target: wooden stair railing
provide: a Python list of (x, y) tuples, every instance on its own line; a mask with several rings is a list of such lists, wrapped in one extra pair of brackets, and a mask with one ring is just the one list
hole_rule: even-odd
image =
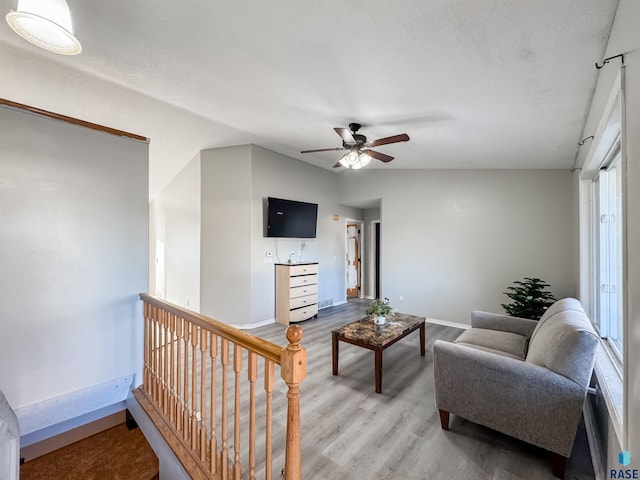
[[(273, 479), (274, 462), (283, 460), (285, 480), (300, 480), (302, 476), (300, 441), (300, 385), (306, 374), (306, 351), (301, 345), (302, 331), (299, 326), (290, 326), (285, 333), (289, 344), (284, 348), (220, 322), (170, 303), (143, 292), (140, 296), (144, 303), (144, 359), (143, 384), (134, 391), (134, 396), (154, 423), (189, 475), (195, 479), (234, 480), (263, 478), (267, 480)], [(279, 365), (286, 388), (286, 396), (273, 394), (283, 393), (284, 387), (275, 388), (275, 365)], [(263, 393), (256, 387), (260, 378), (263, 386)], [(277, 479), (281, 469), (277, 464), (275, 468)], [(274, 430), (281, 435), (272, 441)], [(286, 401), (287, 415), (283, 416)]]

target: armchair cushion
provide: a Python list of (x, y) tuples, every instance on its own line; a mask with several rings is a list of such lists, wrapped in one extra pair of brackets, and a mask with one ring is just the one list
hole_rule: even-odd
[(480, 328), (513, 333), (527, 337), (531, 336), (538, 323), (537, 321), (501, 314), (479, 311), (471, 311), (471, 326), (474, 328)]
[(513, 333), (502, 331), (497, 331), (481, 328), (474, 328), (464, 331), (455, 341), (456, 344), (463, 344), (504, 356), (524, 360), (526, 353), (527, 337)]

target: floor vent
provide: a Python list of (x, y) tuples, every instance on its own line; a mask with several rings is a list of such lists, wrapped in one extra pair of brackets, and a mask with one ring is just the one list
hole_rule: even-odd
[(330, 299), (320, 300), (318, 303), (318, 309), (322, 309), (327, 308), (333, 305), (333, 300), (331, 297)]

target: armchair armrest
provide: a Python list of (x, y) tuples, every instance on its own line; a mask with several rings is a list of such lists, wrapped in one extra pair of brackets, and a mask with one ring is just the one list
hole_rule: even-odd
[(436, 402), (438, 408), (567, 457), (570, 455), (582, 411), (586, 391), (584, 387), (569, 379), (543, 367), (462, 345), (437, 340), (434, 344), (434, 363)]
[(533, 320), (512, 316), (481, 311), (471, 311), (471, 323), (472, 327), (508, 332), (521, 335), (526, 337), (530, 337), (538, 322)]

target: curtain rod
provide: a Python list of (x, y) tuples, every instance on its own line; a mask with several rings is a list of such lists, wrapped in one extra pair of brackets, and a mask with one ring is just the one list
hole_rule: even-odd
[(0, 105), (26, 111), (41, 116), (62, 121), (87, 128), (126, 138), (149, 143), (149, 139), (143, 136), (105, 126), (49, 111), (15, 102), (6, 99), (0, 98)]

